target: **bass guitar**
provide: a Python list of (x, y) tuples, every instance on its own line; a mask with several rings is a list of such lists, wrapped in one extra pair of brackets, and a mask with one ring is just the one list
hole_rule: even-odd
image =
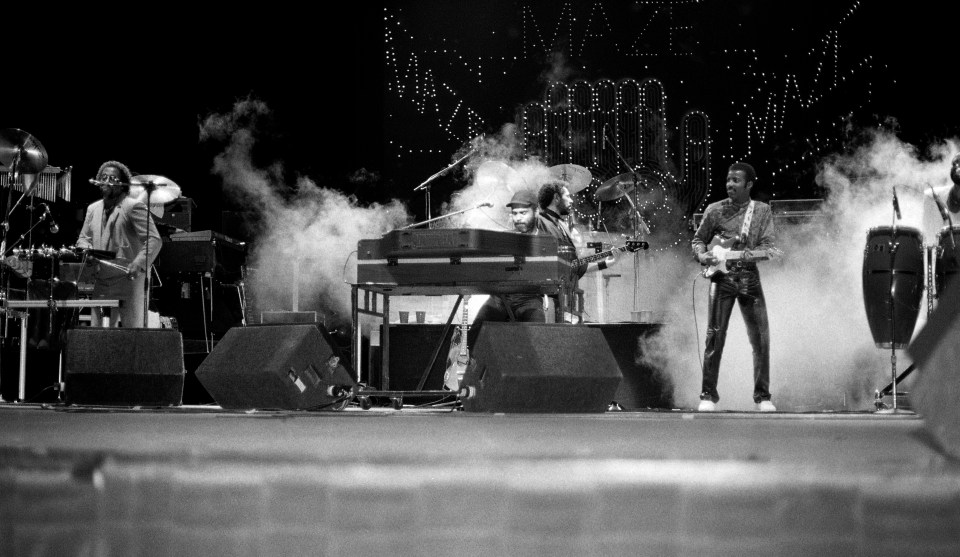
[(603, 260), (617, 253), (626, 251), (633, 252), (641, 249), (646, 250), (650, 246), (646, 241), (634, 240), (627, 240), (625, 245), (573, 260), (573, 267), (577, 267), (597, 261)]
[(469, 327), (469, 311), (468, 302), (471, 295), (465, 295), (462, 301), (463, 309), (461, 323), (455, 331), (451, 341), (447, 359), (447, 367), (444, 376), (444, 388), (457, 392), (469, 362), (469, 351), (467, 341), (467, 334)]
[(781, 254), (780, 250), (775, 248), (767, 249), (765, 255), (744, 255), (749, 252), (740, 250), (732, 250), (731, 248), (737, 241), (737, 237), (729, 238), (723, 238), (716, 235), (707, 247), (707, 253), (711, 253), (717, 260), (717, 263), (709, 266), (701, 272), (702, 276), (706, 278), (710, 278), (716, 274), (727, 274), (726, 262), (731, 261), (738, 261), (752, 262), (769, 260), (773, 257)]

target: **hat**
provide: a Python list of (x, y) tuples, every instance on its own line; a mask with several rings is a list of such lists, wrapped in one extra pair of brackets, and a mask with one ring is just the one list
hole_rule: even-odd
[(511, 199), (509, 203), (506, 204), (507, 207), (513, 207), (517, 206), (534, 208), (538, 204), (537, 195), (534, 191), (528, 189), (524, 189), (516, 192)]

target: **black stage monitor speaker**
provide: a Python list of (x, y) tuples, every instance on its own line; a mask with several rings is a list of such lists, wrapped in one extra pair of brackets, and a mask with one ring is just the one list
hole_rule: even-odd
[(937, 307), (921, 331), (916, 336), (907, 350), (917, 366), (918, 377), (913, 390), (914, 407), (923, 417), (926, 428), (934, 436), (941, 447), (955, 459), (960, 459), (960, 409), (958, 402), (960, 398), (960, 312), (960, 280), (954, 280), (937, 302)]
[(596, 329), (579, 325), (484, 322), (480, 331), (463, 382), (468, 394), (463, 400), (463, 410), (478, 412), (586, 413), (606, 411), (623, 377), (618, 364), (601, 332)]
[(287, 324), (283, 325), (257, 325), (230, 329), (197, 368), (196, 377), (216, 402), (225, 409), (333, 410), (340, 408), (346, 394), (355, 384), (348, 362), (342, 358), (337, 346), (324, 328), (317, 324)]
[(176, 406), (181, 405), (185, 375), (182, 336), (174, 329), (116, 328), (97, 328), (83, 327), (67, 330), (64, 348), (65, 395), (67, 403), (85, 405), (158, 406)]

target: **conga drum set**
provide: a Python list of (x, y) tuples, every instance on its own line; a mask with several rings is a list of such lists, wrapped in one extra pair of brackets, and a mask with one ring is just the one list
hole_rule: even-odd
[(892, 394), (893, 412), (897, 411), (897, 385), (914, 370), (913, 364), (898, 376), (896, 368), (896, 350), (906, 348), (912, 337), (920, 313), (923, 294), (926, 289), (928, 315), (933, 309), (933, 303), (954, 279), (960, 269), (960, 251), (956, 248), (960, 238), (960, 226), (946, 226), (939, 232), (936, 245), (924, 245), (924, 237), (918, 228), (892, 225), (869, 228), (864, 251), (862, 277), (864, 301), (868, 322), (874, 342), (878, 347), (891, 350), (892, 382), (883, 389), (876, 391), (875, 404), (878, 410), (888, 410), (881, 398)]

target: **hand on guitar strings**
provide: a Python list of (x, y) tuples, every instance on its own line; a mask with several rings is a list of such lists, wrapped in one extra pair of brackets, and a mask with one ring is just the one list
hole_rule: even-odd
[(706, 266), (713, 266), (719, 263), (719, 259), (710, 251), (706, 251), (706, 252), (699, 254), (698, 258), (701, 265)]

